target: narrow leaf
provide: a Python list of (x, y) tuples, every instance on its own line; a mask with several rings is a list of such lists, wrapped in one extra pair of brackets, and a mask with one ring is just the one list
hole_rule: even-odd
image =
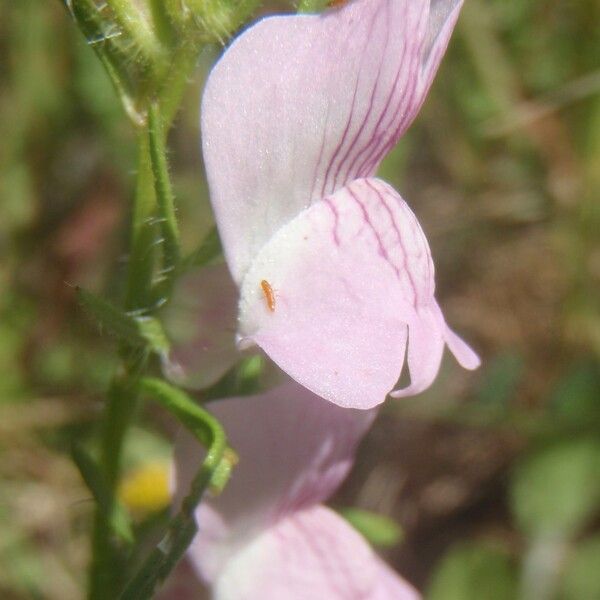
[(169, 343), (161, 324), (156, 318), (145, 316), (133, 316), (123, 311), (104, 299), (81, 288), (76, 288), (77, 296), (80, 303), (98, 323), (102, 328), (115, 335), (131, 346), (142, 346), (160, 355), (166, 354), (169, 349)]

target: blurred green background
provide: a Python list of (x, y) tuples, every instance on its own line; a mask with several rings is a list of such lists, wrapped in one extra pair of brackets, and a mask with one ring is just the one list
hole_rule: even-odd
[[(379, 172), (409, 201), (429, 237), (437, 269), (438, 298), (451, 325), (479, 350), (485, 363), (477, 374), (464, 373), (449, 359), (432, 390), (414, 400), (389, 402), (364, 445), (355, 470), (333, 504), (359, 507), (392, 517), (403, 530), (401, 542), (382, 551), (389, 561), (433, 600), (553, 600), (600, 599), (600, 36), (600, 6), (596, 0), (467, 0), (448, 54), (421, 115)], [(96, 58), (60, 3), (43, 0), (2, 1), (0, 10), (0, 599), (78, 599), (84, 595), (92, 501), (68, 455), (71, 444), (93, 433), (116, 360), (114, 340), (100, 333), (74, 301), (74, 284), (116, 299), (121, 293), (135, 160), (135, 137)], [(198, 141), (198, 103), (203, 79), (221, 49), (207, 48), (171, 138), (171, 155), (185, 247), (193, 250), (211, 225)], [(172, 423), (146, 409), (129, 443), (127, 459), (130, 469), (167, 460)], [(264, 11), (289, 10), (289, 6), (270, 4)]]

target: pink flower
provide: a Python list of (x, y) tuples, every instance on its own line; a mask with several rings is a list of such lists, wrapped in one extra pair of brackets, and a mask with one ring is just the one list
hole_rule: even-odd
[[(240, 461), (222, 495), (203, 502), (196, 511), (199, 529), (188, 555), (199, 576), (211, 587), (215, 600), (324, 600), (412, 600), (419, 597), (416, 591), (377, 557), (362, 537), (341, 517), (321, 504), (335, 491), (351, 467), (356, 447), (375, 417), (375, 412), (342, 409), (323, 400), (295, 383), (289, 383), (261, 395), (223, 400), (215, 404), (213, 412), (225, 427), (232, 445), (240, 455)], [(176, 489), (181, 497), (189, 488), (190, 481), (202, 458), (202, 450), (191, 437), (184, 437), (176, 445)]]
[(479, 366), (478, 356), (447, 326), (434, 296), (434, 269), (427, 240), (414, 214), (394, 189), (373, 177), (380, 162), (412, 122), (426, 96), (457, 19), (462, 0), (357, 0), (321, 16), (279, 16), (263, 19), (236, 39), (212, 72), (204, 94), (202, 112), (203, 151), (215, 214), (230, 271), (241, 292), (238, 335), (242, 347), (256, 343), (289, 375), (315, 393), (340, 406), (366, 409), (381, 403), (399, 379), (406, 354), (411, 385), (390, 392), (394, 398), (418, 393), (430, 386), (438, 372), (445, 344), (465, 369)]

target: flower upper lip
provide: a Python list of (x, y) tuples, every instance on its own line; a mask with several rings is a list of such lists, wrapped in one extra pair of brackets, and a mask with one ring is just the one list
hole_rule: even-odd
[(413, 121), (427, 93), (453, 29), (463, 0), (431, 0), (412, 0), (360, 0), (324, 15), (280, 16), (264, 18), (237, 38), (211, 72), (203, 95), (201, 123), (204, 159), (213, 203), (228, 263), (238, 285), (260, 247), (281, 227), (311, 203), (330, 194), (357, 178), (373, 176), (379, 163)]
[(465, 368), (478, 366), (476, 354), (448, 328), (434, 297), (434, 269), (427, 240), (414, 214), (396, 191), (373, 176), (380, 162), (412, 122), (424, 100), (451, 35), (463, 0), (360, 0), (320, 16), (276, 16), (258, 22), (236, 39), (209, 76), (203, 98), (202, 117), (203, 151), (213, 205), (229, 268), (241, 292), (239, 330), (243, 343), (257, 343), (285, 372), (317, 394), (344, 407), (369, 408), (381, 403), (397, 383), (406, 354), (412, 384), (391, 394), (397, 396), (419, 393), (433, 383), (446, 343)]

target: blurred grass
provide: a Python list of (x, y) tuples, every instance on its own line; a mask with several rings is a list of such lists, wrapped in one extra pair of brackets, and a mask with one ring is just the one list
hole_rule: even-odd
[[(551, 519), (557, 502), (591, 501), (580, 464), (596, 464), (600, 384), (600, 43), (597, 34), (600, 6), (595, 0), (501, 2), (468, 0), (450, 49), (421, 116), (380, 171), (412, 205), (429, 236), (437, 266), (438, 294), (450, 323), (481, 351), (485, 366), (473, 377), (447, 363), (436, 386), (423, 397), (389, 406), (344, 493), (346, 501), (385, 512), (402, 523), (406, 542), (389, 556), (403, 573), (421, 585), (431, 582), (431, 598), (475, 598), (482, 585), (499, 585), (507, 597), (531, 598), (530, 577), (543, 578), (545, 598), (598, 598), (598, 569), (591, 548), (598, 547), (597, 497), (574, 526), (548, 538), (529, 524), (529, 503), (537, 502), (534, 513)], [(91, 433), (115, 362), (112, 340), (99, 334), (74, 301), (75, 283), (116, 298), (122, 291), (126, 224), (133, 184), (134, 138), (102, 69), (58, 2), (24, 0), (2, 4), (0, 12), (0, 287), (0, 529), (0, 598), (82, 598), (92, 503), (67, 455), (72, 442)], [(197, 109), (201, 82), (217, 51), (206, 52), (172, 138), (172, 159), (185, 248), (192, 250), (211, 226), (198, 142)], [(133, 436), (131, 454), (164, 460), (163, 434), (171, 428), (150, 412), (144, 415), (143, 436)], [(561, 492), (539, 488), (550, 478), (552, 473)], [(383, 485), (390, 478), (398, 482), (395, 488)], [(445, 537), (436, 539), (432, 522)], [(431, 446), (429, 455), (413, 450)], [(492, 520), (482, 508), (493, 506)]]

